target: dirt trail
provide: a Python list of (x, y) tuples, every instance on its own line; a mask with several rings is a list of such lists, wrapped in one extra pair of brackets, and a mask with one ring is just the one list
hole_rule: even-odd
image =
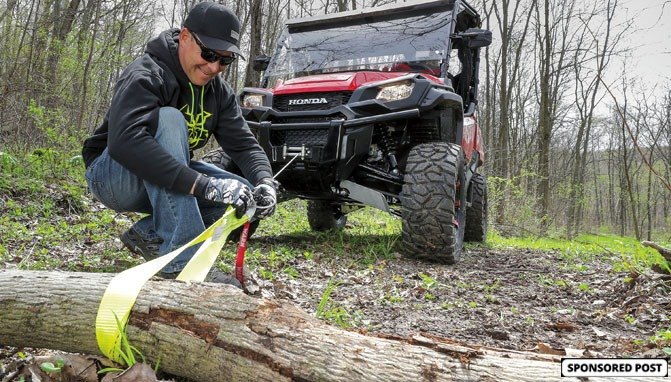
[(649, 337), (669, 328), (671, 303), (669, 279), (657, 274), (635, 275), (614, 271), (605, 258), (566, 261), (556, 253), (525, 250), (493, 250), (477, 248), (467, 250), (458, 264), (451, 266), (432, 264), (400, 258), (378, 264), (363, 272), (342, 267), (346, 261), (306, 262), (292, 264), (300, 271), (300, 277), (295, 279), (286, 278), (264, 285), (265, 293), (292, 300), (306, 310), (314, 312), (330, 279), (338, 283), (329, 297), (327, 315), (368, 331), (404, 336), (414, 333), (423, 332), (472, 344), (510, 349), (560, 353), (568, 348), (571, 355), (634, 356), (665, 356), (663, 349), (671, 344), (668, 340), (651, 343)]

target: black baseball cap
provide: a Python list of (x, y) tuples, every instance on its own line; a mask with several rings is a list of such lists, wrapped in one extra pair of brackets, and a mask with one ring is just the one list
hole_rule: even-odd
[(240, 23), (238, 17), (227, 7), (221, 4), (210, 2), (200, 2), (192, 8), (183, 24), (190, 31), (195, 33), (200, 41), (208, 48), (213, 50), (230, 51), (243, 58), (239, 49), (240, 27)]

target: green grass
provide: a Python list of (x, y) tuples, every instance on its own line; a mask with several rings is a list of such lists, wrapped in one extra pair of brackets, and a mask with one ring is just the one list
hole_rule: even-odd
[(117, 272), (140, 262), (113, 241), (125, 227), (124, 218), (110, 210), (94, 208), (92, 200), (87, 197), (81, 157), (71, 153), (61, 155), (51, 150), (25, 154), (21, 157), (4, 153), (0, 157), (0, 261), (18, 268), (39, 270), (54, 269), (95, 272)]
[[(560, 238), (546, 237), (503, 237), (491, 231), (488, 237), (488, 245), (493, 248), (516, 248), (558, 252), (563, 258), (574, 261), (567, 262), (583, 272), (587, 266), (579, 261), (588, 261), (593, 258), (606, 256), (612, 261), (614, 270), (632, 270), (641, 271), (654, 265), (667, 266), (663, 258), (656, 250), (643, 246), (635, 238), (612, 235), (581, 234), (574, 240), (568, 240)], [(668, 246), (668, 242), (660, 244)]]
[[(306, 202), (299, 200), (290, 200), (279, 205), (276, 213), (262, 223), (250, 243), (245, 258), (245, 264), (252, 269), (257, 269), (263, 279), (274, 280), (280, 273), (293, 278), (300, 278), (299, 264), (318, 261), (325, 267), (336, 266), (363, 270), (382, 261), (394, 260), (398, 255), (397, 243), (400, 236), (401, 223), (399, 219), (387, 213), (369, 208), (358, 210), (349, 214), (347, 228), (339, 231), (311, 232), (306, 217)], [(236, 254), (236, 246), (229, 242), (223, 249), (219, 264), (224, 270), (229, 270), (234, 261)]]
[(324, 290), (315, 312), (315, 316), (331, 323), (345, 329), (360, 325), (361, 323), (361, 314), (358, 312), (352, 314), (330, 297), (332, 294), (340, 284), (339, 282), (332, 277), (329, 281)]

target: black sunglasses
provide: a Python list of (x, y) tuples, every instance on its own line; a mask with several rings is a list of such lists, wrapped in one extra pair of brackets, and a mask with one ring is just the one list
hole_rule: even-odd
[(194, 40), (201, 50), (201, 57), (206, 61), (210, 63), (214, 62), (219, 61), (220, 65), (224, 66), (229, 65), (235, 61), (237, 57), (233, 52), (231, 56), (223, 56), (218, 54), (214, 51), (204, 46), (197, 36), (193, 32), (191, 33), (194, 38)]

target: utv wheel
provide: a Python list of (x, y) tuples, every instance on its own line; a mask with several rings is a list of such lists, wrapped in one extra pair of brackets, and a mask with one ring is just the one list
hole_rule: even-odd
[(229, 172), (242, 176), (242, 172), (239, 168), (223, 150), (221, 148), (212, 150), (207, 153), (203, 156), (202, 161), (213, 164), (222, 169)]
[(411, 257), (418, 257), (451, 264), (456, 263), (460, 258), (463, 242), (465, 214), (465, 190), (462, 186), (464, 182), (464, 155), (460, 146), (451, 143), (434, 142), (417, 145), (410, 150), (405, 169), (404, 184), (401, 194), (403, 224), (402, 233), (402, 244), (404, 253)]
[(326, 201), (307, 201), (307, 215), (309, 224), (312, 230), (317, 231), (325, 231), (333, 229), (341, 229), (345, 226), (347, 219), (346, 215), (341, 212), (339, 207), (335, 206), (331, 203)]
[(466, 209), (466, 222), (464, 236), (464, 240), (470, 242), (484, 242), (486, 238), (488, 223), (487, 203), (488, 191), (485, 177), (478, 173), (474, 173), (471, 182), (472, 201), (471, 206)]

